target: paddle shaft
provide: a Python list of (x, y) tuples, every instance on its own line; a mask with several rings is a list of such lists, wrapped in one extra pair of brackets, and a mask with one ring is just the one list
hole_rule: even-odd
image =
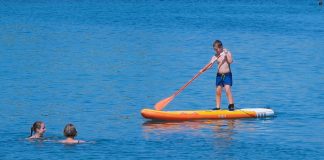
[(207, 68), (208, 68), (213, 64), (211, 63), (208, 64), (200, 71), (188, 82), (184, 85), (176, 92), (171, 96), (175, 97), (176, 96), (183, 90), (194, 80), (204, 72), (205, 72)]
[[(191, 80), (184, 85), (177, 91), (169, 97), (162, 100), (155, 104), (154, 107), (157, 110), (161, 110), (169, 103), (183, 90), (194, 80), (200, 75), (212, 66), (215, 61), (211, 62), (206, 65), (205, 66), (205, 67), (198, 72)], [(216, 57), (219, 58), (219, 56)]]

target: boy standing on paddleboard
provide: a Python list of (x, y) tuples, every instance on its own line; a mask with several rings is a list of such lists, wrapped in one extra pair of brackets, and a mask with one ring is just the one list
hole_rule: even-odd
[[(213, 47), (215, 51), (215, 55), (211, 57), (210, 63), (213, 64), (216, 62), (218, 63), (217, 73), (216, 78), (216, 108), (212, 110), (220, 110), (221, 99), (222, 89), (225, 88), (226, 93), (229, 104), (228, 108), (230, 111), (234, 111), (234, 102), (231, 90), (232, 82), (232, 75), (230, 67), (230, 65), (233, 61), (231, 52), (229, 51), (225, 48), (224, 49), (221, 40), (217, 40), (213, 43)], [(209, 65), (211, 66), (205, 69), (206, 70), (212, 67), (212, 65)]]

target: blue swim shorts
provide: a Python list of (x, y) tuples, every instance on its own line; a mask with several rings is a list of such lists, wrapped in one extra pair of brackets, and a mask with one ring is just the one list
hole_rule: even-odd
[(224, 85), (228, 85), (232, 86), (232, 73), (231, 72), (227, 73), (221, 74), (223, 73), (217, 73), (216, 80), (216, 86), (220, 86), (224, 87)]

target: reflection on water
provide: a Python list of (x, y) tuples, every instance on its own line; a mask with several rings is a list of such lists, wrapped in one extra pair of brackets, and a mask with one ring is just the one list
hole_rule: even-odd
[(234, 133), (234, 129), (237, 122), (238, 124), (238, 121), (232, 120), (224, 120), (222, 121), (215, 121), (215, 126), (214, 124), (213, 129), (215, 137), (221, 138), (227, 140), (231, 140), (233, 139), (232, 136)]
[(187, 121), (176, 121), (172, 122), (162, 121), (148, 121), (142, 124), (143, 137), (147, 140), (159, 138), (159, 137), (164, 138), (169, 135), (173, 135), (180, 134), (185, 137), (187, 136), (193, 138), (208, 138), (213, 139), (214, 147), (221, 148), (226, 148), (230, 147), (234, 143), (249, 133), (266, 132), (267, 128), (266, 124), (272, 123), (273, 118), (260, 118), (258, 119), (238, 119), (216, 120), (209, 120)]
[(167, 143), (171, 146), (176, 145), (173, 139), (178, 139), (180, 138), (184, 140), (193, 141), (194, 144), (197, 141), (203, 141), (207, 140), (211, 147), (212, 147), (220, 153), (225, 153), (233, 147), (238, 145), (238, 142), (250, 143), (250, 141), (259, 141), (261, 137), (259, 137), (265, 133), (271, 133), (272, 131), (269, 126), (273, 122), (274, 118), (273, 117), (269, 118), (243, 119), (209, 120), (185, 121), (175, 121), (171, 122), (161, 121), (148, 121), (142, 124), (142, 130), (143, 138), (147, 141), (157, 141)]
[(220, 149), (222, 148), (225, 149), (229, 148), (232, 144), (233, 138), (236, 133), (236, 128), (240, 122), (239, 120), (200, 120), (196, 121), (172, 122), (162, 122), (150, 121), (143, 123), (143, 128), (144, 138), (148, 140), (149, 139), (155, 138), (159, 135), (165, 136), (165, 134), (176, 134), (178, 133), (183, 135), (184, 137), (188, 135), (192, 138), (196, 139), (205, 138), (209, 138), (213, 140), (211, 142), (215, 148)]
[[(234, 128), (240, 123), (239, 120), (201, 120), (197, 121), (184, 121), (176, 122), (154, 121), (148, 121), (144, 123), (143, 124), (143, 134), (144, 132), (146, 138), (150, 138), (150, 135), (162, 134), (183, 133), (187, 133), (194, 134), (198, 137), (205, 136), (206, 131), (207, 132), (212, 132), (214, 137), (228, 140), (232, 140), (235, 133)], [(205, 132), (198, 133), (202, 130), (205, 130)]]

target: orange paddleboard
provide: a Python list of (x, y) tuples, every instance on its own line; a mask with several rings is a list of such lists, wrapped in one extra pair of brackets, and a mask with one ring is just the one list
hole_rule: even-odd
[(274, 116), (274, 112), (272, 109), (262, 108), (247, 108), (245, 109), (239, 109), (234, 111), (222, 110), (205, 110), (183, 111), (160, 111), (149, 109), (144, 109), (140, 112), (144, 118), (155, 120), (177, 121), (186, 120), (208, 119), (226, 119), (247, 118), (254, 118), (269, 117)]

